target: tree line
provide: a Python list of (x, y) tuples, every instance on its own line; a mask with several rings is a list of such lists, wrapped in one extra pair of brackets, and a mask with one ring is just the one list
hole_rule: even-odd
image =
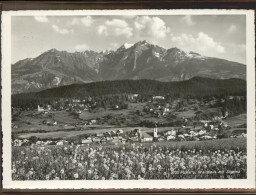
[(83, 84), (76, 84), (45, 90), (39, 92), (18, 94), (12, 95), (12, 106), (26, 106), (30, 107), (34, 105), (50, 103), (51, 101), (60, 99), (61, 98), (85, 98), (89, 96), (97, 100), (101, 100), (102, 106), (107, 105), (116, 104), (116, 102), (124, 102), (127, 98), (127, 94), (140, 94), (140, 98), (146, 100), (154, 95), (160, 95), (165, 96), (168, 98), (176, 97), (181, 98), (188, 98), (186, 97), (194, 98), (218, 96), (226, 96), (230, 95), (235, 96), (246, 96), (246, 81), (239, 79), (228, 79), (224, 80), (218, 79), (213, 79), (196, 77), (186, 81), (174, 82), (162, 82), (151, 80), (130, 80), (106, 81)]

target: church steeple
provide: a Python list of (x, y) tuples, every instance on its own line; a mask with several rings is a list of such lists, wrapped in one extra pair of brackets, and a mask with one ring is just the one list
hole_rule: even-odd
[(155, 124), (155, 128), (153, 130), (153, 137), (156, 138), (157, 138), (157, 124)]

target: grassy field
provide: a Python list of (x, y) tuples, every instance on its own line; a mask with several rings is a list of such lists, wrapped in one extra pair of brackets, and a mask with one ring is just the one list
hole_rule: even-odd
[(240, 115), (228, 118), (223, 121), (227, 122), (231, 127), (236, 127), (240, 125), (244, 124), (248, 121), (246, 121), (247, 119), (247, 115), (245, 114), (240, 114)]
[(69, 124), (73, 124), (77, 122), (78, 120), (74, 115), (69, 112), (63, 111), (55, 111), (53, 112), (54, 116), (54, 120), (60, 123)]
[[(156, 145), (166, 146), (176, 148), (184, 148), (188, 149), (193, 148), (202, 148), (223, 149), (229, 149), (238, 147), (241, 149), (245, 149), (246, 147), (247, 142), (246, 138), (227, 138), (223, 139), (213, 140), (197, 141), (193, 141), (175, 142), (170, 142), (172, 141), (166, 142), (168, 141), (160, 142), (155, 142)], [(153, 143), (151, 143), (144, 143), (144, 145), (149, 145)]]
[(22, 111), (24, 112), (20, 112), (19, 116), (15, 118), (15, 119), (14, 123), (19, 127), (17, 128), (13, 128), (12, 130), (13, 132), (28, 131), (43, 130), (47, 130), (49, 131), (58, 129), (56, 127), (52, 127), (42, 123), (44, 122), (42, 121), (47, 121), (51, 123), (55, 122), (54, 121), (51, 115), (37, 112), (38, 111)]
[[(14, 122), (18, 127), (19, 128), (13, 128), (12, 131), (15, 132), (21, 132), (25, 131), (29, 132), (38, 130), (49, 131), (55, 131), (61, 129), (67, 129), (74, 128), (73, 124), (74, 124), (79, 120), (75, 118), (75, 116), (68, 112), (64, 111), (52, 111), (48, 114), (44, 114), (43, 112), (33, 111), (24, 111), (20, 113), (19, 117), (16, 117), (16, 118)], [(58, 121), (58, 125), (54, 126), (53, 125), (54, 121)], [(47, 121), (50, 125), (45, 124)], [(64, 124), (68, 124), (65, 128)]]
[(37, 125), (33, 126), (22, 126), (22, 128), (20, 128), (12, 132), (15, 134), (28, 133), (28, 134), (33, 133), (41, 133), (54, 132), (63, 131), (61, 130), (67, 131), (67, 130), (71, 131), (75, 129), (75, 127), (73, 126), (56, 126), (40, 125)]
[[(190, 149), (190, 150), (194, 148), (204, 150), (209, 150), (207, 149), (215, 150), (228, 149), (226, 150), (233, 149), (241, 149), (243, 150), (247, 148), (247, 142), (246, 138), (227, 138), (223, 139), (215, 140), (195, 141), (183, 141), (185, 142), (169, 141), (154, 142), (144, 143), (133, 143), (138, 146), (144, 145), (142, 146), (152, 146), (152, 144), (157, 145), (155, 146), (167, 147), (171, 149), (182, 149), (186, 150)], [(102, 144), (105, 148), (111, 147), (115, 148), (125, 144), (119, 143), (115, 145), (113, 144)], [(90, 147), (97, 147), (100, 145), (90, 145)], [(129, 145), (129, 143), (128, 143), (124, 145)]]
[(105, 117), (108, 116), (114, 117), (123, 116), (132, 116), (134, 111), (139, 110), (141, 111), (145, 105), (147, 103), (132, 103), (134, 104), (129, 104), (128, 109), (118, 110), (107, 109), (99, 108), (95, 109), (92, 111), (91, 112), (87, 111), (83, 111), (81, 112), (83, 113), (79, 114), (79, 118), (83, 120), (88, 120)]
[(195, 116), (196, 115), (194, 110), (186, 110), (188, 111), (174, 112), (176, 113), (178, 117), (182, 118), (182, 117), (186, 118), (190, 118)]

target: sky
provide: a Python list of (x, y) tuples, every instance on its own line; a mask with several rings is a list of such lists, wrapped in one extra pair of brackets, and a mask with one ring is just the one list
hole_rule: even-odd
[(71, 52), (89, 50), (100, 51), (107, 50), (116, 50), (125, 43), (133, 44), (139, 41), (144, 40), (168, 49), (176, 47), (187, 52), (191, 51), (199, 53), (202, 55), (220, 58), (238, 62), (245, 64), (246, 60), (246, 20), (245, 15), (153, 15), (148, 15), (138, 16), (134, 15), (120, 16), (92, 16), (86, 15), (84, 16), (13, 16), (12, 19), (11, 33), (12, 63), (27, 58), (34, 58), (46, 51), (54, 48), (63, 51)]

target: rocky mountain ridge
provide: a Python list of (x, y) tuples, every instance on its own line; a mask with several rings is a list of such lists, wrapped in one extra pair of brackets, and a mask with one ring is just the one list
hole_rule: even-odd
[(217, 58), (203, 56), (194, 52), (185, 52), (177, 48), (166, 49), (162, 47), (148, 43), (147, 41), (141, 41), (134, 44), (128, 44), (126, 43), (115, 51), (111, 51), (105, 50), (101, 52), (97, 52), (89, 50), (87, 51), (70, 53), (65, 51), (60, 51), (53, 49), (47, 51), (35, 58), (29, 58), (19, 61), (12, 65), (12, 93), (18, 93), (40, 91), (44, 89), (77, 83), (85, 83), (108, 80), (120, 80), (129, 79), (133, 80), (144, 79), (149, 79), (161, 81), (178, 81), (187, 80), (196, 76), (221, 79), (236, 78), (245, 79), (246, 75), (246, 66), (239, 63)]

